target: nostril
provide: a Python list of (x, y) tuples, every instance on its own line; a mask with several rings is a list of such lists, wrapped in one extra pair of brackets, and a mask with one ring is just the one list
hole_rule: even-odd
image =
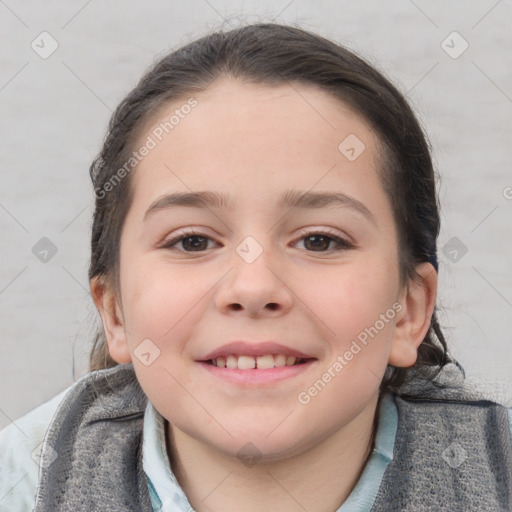
[(277, 307), (279, 307), (277, 303), (269, 303), (268, 305), (267, 303), (267, 308), (274, 311), (275, 310), (279, 308)]

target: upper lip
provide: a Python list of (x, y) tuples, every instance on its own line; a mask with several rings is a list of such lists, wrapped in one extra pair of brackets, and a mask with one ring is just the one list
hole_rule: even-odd
[(313, 359), (314, 357), (297, 350), (272, 341), (249, 342), (243, 341), (234, 341), (221, 346), (207, 354), (201, 361), (213, 360), (219, 357), (226, 357), (230, 355), (261, 356), (272, 354), (282, 354), (288, 356), (293, 356), (297, 358), (309, 359)]

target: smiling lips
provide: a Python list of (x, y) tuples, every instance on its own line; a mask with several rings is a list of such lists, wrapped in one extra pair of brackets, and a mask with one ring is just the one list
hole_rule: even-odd
[(252, 369), (264, 369), (281, 368), (287, 366), (295, 366), (315, 358), (311, 356), (277, 343), (268, 341), (264, 342), (253, 343), (238, 341), (227, 344), (211, 352), (200, 361), (220, 368), (245, 370)]
[(287, 366), (292, 366), (300, 363), (305, 359), (297, 358), (294, 356), (287, 356), (283, 354), (279, 354), (275, 355), (271, 354), (267, 354), (262, 356), (230, 355), (226, 358), (224, 357), (220, 357), (210, 360), (212, 365), (219, 367), (233, 369), (262, 369), (277, 368)]

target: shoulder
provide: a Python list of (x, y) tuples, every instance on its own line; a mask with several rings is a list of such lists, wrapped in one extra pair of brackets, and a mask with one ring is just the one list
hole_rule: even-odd
[(56, 427), (60, 428), (59, 421), (71, 414), (75, 414), (77, 409), (85, 415), (85, 419), (92, 422), (102, 419), (115, 418), (122, 416), (140, 414), (145, 395), (138, 385), (132, 365), (119, 365), (113, 368), (87, 373), (55, 397), (14, 421), (0, 432), (0, 510), (33, 510), (40, 475), (40, 468), (46, 466), (56, 453), (43, 452), (43, 442)]
[[(496, 460), (503, 459), (504, 466), (511, 467), (512, 461), (512, 408), (508, 403), (504, 404), (482, 396), (457, 396), (437, 398), (395, 396), (399, 420), (398, 437), (419, 448), (428, 442), (431, 446), (460, 445), (475, 455), (477, 445), (481, 448), (480, 452), (493, 452)], [(482, 461), (486, 458), (482, 454)]]
[[(456, 365), (448, 364), (434, 379), (428, 378), (419, 373), (417, 378), (401, 388), (395, 396), (398, 409), (402, 417), (406, 416), (414, 421), (414, 417), (422, 416), (426, 427), (442, 418), (441, 426), (451, 423), (456, 431), (464, 425), (468, 427), (471, 423), (475, 427), (481, 426), (482, 436), (491, 436), (497, 432), (505, 443), (512, 445), (512, 389), (509, 381), (487, 377), (486, 375), (474, 374), (467, 376)], [(468, 435), (472, 433), (470, 428), (466, 428)]]
[(511, 444), (512, 442), (512, 407), (509, 407), (508, 409), (509, 425), (510, 434), (511, 440)]
[(487, 397), (453, 395), (453, 396), (434, 397), (399, 395), (394, 395), (395, 402), (399, 411), (405, 413), (409, 411), (415, 415), (444, 415), (446, 418), (459, 419), (463, 421), (474, 419), (475, 415), (482, 415), (492, 417), (492, 421), (506, 426), (508, 431), (512, 413), (512, 407)]
[(385, 472), (373, 511), (387, 511), (391, 502), (394, 510), (510, 510), (509, 491), (512, 481), (512, 444), (510, 426), (511, 409), (484, 397), (470, 397), (464, 393), (454, 393), (445, 389), (427, 396), (394, 395), (398, 416), (398, 423), (392, 459)]
[(72, 386), (66, 389), (48, 401), (16, 420), (0, 431), (0, 510), (32, 510), (35, 498), (38, 479), (39, 461), (42, 445), (46, 432), (59, 405)]

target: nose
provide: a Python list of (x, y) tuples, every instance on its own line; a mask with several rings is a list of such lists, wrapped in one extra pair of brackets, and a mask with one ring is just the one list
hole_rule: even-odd
[[(267, 248), (259, 245), (257, 254), (262, 251), (255, 259), (246, 256), (244, 252), (244, 245), (240, 244), (236, 251), (233, 251), (231, 272), (219, 284), (215, 298), (216, 307), (221, 313), (230, 315), (245, 316), (253, 318), (266, 317), (276, 317), (286, 314), (292, 306), (294, 297), (290, 287), (289, 277), (282, 269), (281, 260)], [(249, 245), (250, 252), (255, 250), (254, 239)]]

